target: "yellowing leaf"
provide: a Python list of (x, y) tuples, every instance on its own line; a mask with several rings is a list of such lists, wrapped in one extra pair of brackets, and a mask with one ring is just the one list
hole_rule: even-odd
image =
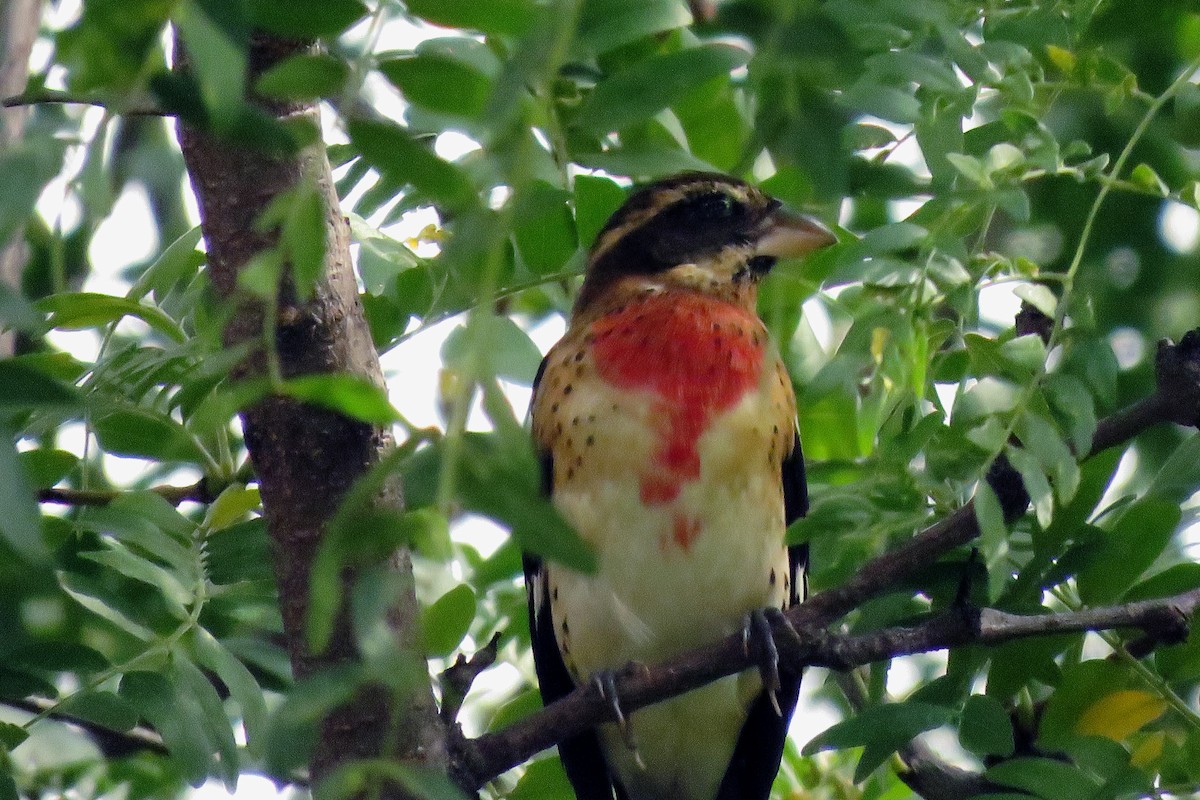
[(1112, 693), (1098, 700), (1084, 711), (1075, 727), (1076, 732), (1082, 735), (1097, 735), (1121, 741), (1161, 715), (1168, 705), (1165, 701), (1146, 692), (1135, 690), (1120, 690)]
[(1152, 766), (1160, 759), (1166, 738), (1166, 733), (1162, 731), (1155, 731), (1147, 736), (1142, 742), (1135, 747), (1130, 757), (1130, 763), (1135, 766), (1145, 768)]
[(876, 364), (881, 364), (883, 359), (884, 349), (890, 337), (890, 329), (883, 327), (877, 327), (872, 330), (871, 349), (871, 354)]
[(1069, 75), (1073, 72), (1076, 64), (1076, 58), (1075, 54), (1068, 50), (1049, 43), (1046, 47), (1048, 57), (1055, 66), (1064, 73)]

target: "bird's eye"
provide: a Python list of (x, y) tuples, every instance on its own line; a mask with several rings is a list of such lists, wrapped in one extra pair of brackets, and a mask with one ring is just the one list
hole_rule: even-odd
[(698, 197), (689, 204), (689, 210), (693, 219), (699, 223), (716, 222), (733, 218), (741, 208), (741, 204), (725, 193), (715, 192)]

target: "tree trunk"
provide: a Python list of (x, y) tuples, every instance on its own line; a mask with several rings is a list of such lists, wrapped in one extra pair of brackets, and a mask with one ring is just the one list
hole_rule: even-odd
[[(28, 76), (28, 64), (31, 50), (39, 29), (41, 14), (41, 0), (0, 0), (0, 98), (16, 95), (24, 90)], [(0, 247), (0, 282), (19, 291), (27, 254), (22, 232), (17, 231), (10, 242)], [(25, 119), (29, 111), (26, 107), (0, 108), (0, 152), (10, 148), (22, 138)], [(0, 358), (11, 355), (14, 349), (15, 337), (12, 331), (0, 332)]]
[[(280, 286), (276, 340), (282, 377), (316, 373), (351, 373), (383, 386), (381, 367), (364, 318), (351, 263), (348, 222), (341, 212), (324, 147), (318, 144), (289, 157), (270, 157), (179, 124), (179, 136), (187, 168), (198, 200), (212, 280), (222, 297), (236, 298), (237, 276), (255, 254), (276, 244), (277, 234), (255, 230), (254, 222), (273, 199), (313, 175), (326, 205), (327, 248), (324, 274), (310, 301), (296, 301), (286, 274)], [(374, 465), (392, 444), (389, 431), (282, 397), (269, 397), (242, 413), (246, 443), (258, 478), (273, 552), (281, 606), (292, 665), (297, 678), (358, 659), (347, 607), (343, 605), (330, 646), (322, 654), (309, 651), (304, 633), (309, 594), (309, 573), (327, 522), (354, 481)], [(444, 732), (427, 686), (405, 708), (390, 708), (384, 689), (366, 689), (327, 719), (311, 766), (315, 782), (344, 760), (385, 755), (445, 764)], [(407, 590), (391, 618), (400, 647), (417, 648), (417, 609), (407, 554), (400, 554), (395, 565), (408, 577)], [(250, 50), (251, 79), (281, 59), (306, 49), (307, 44), (255, 35)], [(229, 344), (262, 339), (264, 305), (242, 299), (225, 335)], [(307, 115), (318, 121), (315, 106), (259, 103), (277, 117)], [(265, 374), (265, 356), (259, 350), (238, 369), (239, 378)], [(394, 488), (380, 502), (398, 508), (403, 500)], [(379, 753), (381, 741), (395, 741), (395, 752)], [(186, 69), (186, 57), (177, 43), (178, 68)]]

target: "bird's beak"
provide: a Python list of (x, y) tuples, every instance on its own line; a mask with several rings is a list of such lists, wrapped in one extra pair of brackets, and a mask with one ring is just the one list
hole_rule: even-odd
[(814, 218), (789, 212), (782, 209), (775, 209), (764, 221), (762, 232), (758, 238), (755, 255), (781, 259), (795, 259), (836, 243), (837, 239), (831, 231)]

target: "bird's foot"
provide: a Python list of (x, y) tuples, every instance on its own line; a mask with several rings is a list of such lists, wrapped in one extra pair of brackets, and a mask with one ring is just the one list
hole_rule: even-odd
[(630, 662), (620, 670), (602, 670), (594, 673), (591, 680), (603, 700), (607, 703), (614, 714), (624, 742), (627, 748), (633, 753), (638, 764), (642, 765), (641, 757), (638, 751), (632, 727), (621, 706), (616, 686), (616, 678), (647, 671), (647, 666), (636, 662)]
[(771, 607), (753, 610), (747, 616), (743, 631), (743, 645), (745, 653), (756, 660), (764, 688), (777, 715), (782, 716), (782, 711), (779, 705), (777, 694), (782, 685), (779, 670), (779, 652), (776, 640), (776, 631), (784, 631), (799, 640), (799, 635), (780, 609)]

